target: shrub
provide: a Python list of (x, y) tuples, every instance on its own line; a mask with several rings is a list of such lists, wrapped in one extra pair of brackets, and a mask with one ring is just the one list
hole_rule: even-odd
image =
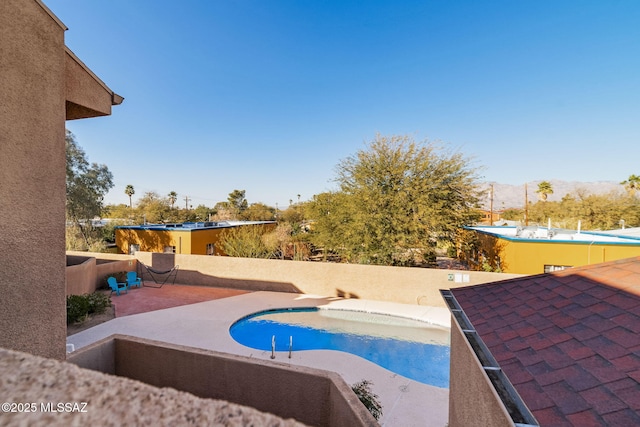
[(101, 289), (110, 289), (107, 280), (110, 277), (115, 277), (117, 282), (126, 282), (126, 279), (127, 271), (122, 271), (118, 272), (115, 272), (107, 275), (103, 277), (102, 282)]
[(107, 307), (111, 306), (110, 296), (106, 294), (99, 292), (93, 292), (95, 293), (85, 295), (89, 305), (89, 309), (88, 314), (100, 314), (104, 313)]
[(359, 399), (369, 411), (376, 420), (379, 420), (382, 415), (382, 407), (378, 401), (378, 396), (372, 392), (370, 386), (373, 384), (367, 380), (362, 380), (352, 386), (352, 389)]
[(82, 295), (69, 295), (67, 298), (67, 324), (79, 322), (85, 320), (88, 314), (89, 310), (89, 303), (86, 297)]
[(243, 226), (226, 229), (222, 232), (220, 238), (220, 244), (223, 251), (229, 256), (235, 257), (258, 258), (272, 258), (275, 250), (275, 238), (264, 237), (267, 232), (267, 228), (263, 226)]
[(111, 306), (110, 296), (99, 292), (95, 292), (91, 294), (79, 295), (71, 295), (67, 296), (67, 324), (70, 324), (84, 321), (91, 314), (99, 314), (104, 313), (107, 307)]

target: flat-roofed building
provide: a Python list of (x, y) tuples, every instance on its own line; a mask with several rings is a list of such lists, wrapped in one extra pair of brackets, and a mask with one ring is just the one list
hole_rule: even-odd
[(464, 254), (476, 269), (490, 269), (507, 273), (526, 274), (536, 274), (632, 257), (640, 255), (640, 238), (632, 235), (612, 234), (600, 232), (560, 229), (536, 226), (475, 226), (466, 228), (475, 232), (477, 245), (471, 252)]
[(140, 251), (158, 253), (190, 254), (195, 255), (226, 255), (220, 244), (220, 239), (223, 232), (232, 229), (236, 229), (240, 227), (259, 227), (264, 232), (272, 231), (276, 226), (276, 221), (221, 221), (217, 222), (192, 222), (169, 224), (151, 224), (131, 226), (115, 226), (116, 244), (119, 253), (130, 254)]

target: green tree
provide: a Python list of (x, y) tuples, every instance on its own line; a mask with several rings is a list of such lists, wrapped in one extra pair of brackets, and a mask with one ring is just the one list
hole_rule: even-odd
[(210, 208), (202, 204), (199, 204), (194, 210), (195, 217), (196, 221), (209, 221), (210, 215), (212, 215), (214, 211)]
[[(106, 194), (113, 186), (113, 177), (106, 165), (88, 162), (85, 152), (78, 144), (73, 133), (67, 130), (65, 139), (66, 143), (66, 217), (84, 241), (87, 247), (92, 247), (101, 242), (100, 238), (96, 236), (90, 221), (101, 214), (103, 206), (103, 199)], [(68, 238), (78, 234), (68, 234)]]
[(223, 231), (220, 236), (220, 244), (223, 251), (229, 256), (235, 257), (258, 258), (272, 258), (277, 248), (277, 242), (271, 239), (265, 237), (269, 235), (268, 230), (265, 226), (250, 225), (246, 226), (233, 227)]
[(538, 188), (536, 192), (539, 196), (539, 198), (543, 201), (547, 201), (548, 196), (549, 194), (553, 194), (553, 190), (552, 185), (549, 181), (543, 181), (538, 184)]
[(350, 197), (345, 193), (336, 191), (321, 193), (313, 196), (306, 209), (307, 215), (313, 222), (311, 236), (311, 240), (314, 245), (322, 250), (323, 257), (326, 261), (329, 257), (339, 256), (346, 259), (357, 257), (357, 247), (353, 254), (351, 245), (345, 245), (346, 240), (352, 241), (357, 237), (353, 234), (357, 229), (352, 227), (356, 213)]
[(159, 223), (166, 222), (169, 216), (170, 212), (169, 204), (167, 199), (163, 198), (156, 192), (151, 191), (144, 194), (142, 198), (138, 201), (137, 208), (137, 222)]
[(294, 205), (290, 205), (287, 209), (281, 212), (278, 219), (282, 223), (288, 223), (291, 227), (294, 234), (301, 232), (301, 226), (305, 218), (304, 219), (305, 206), (298, 203)]
[(523, 209), (515, 208), (510, 208), (505, 210), (501, 212), (501, 217), (506, 220), (510, 220), (514, 221), (517, 220), (521, 220), (523, 217), (524, 213)]
[(453, 244), (461, 226), (473, 223), (479, 219), (478, 202), (480, 195), (475, 168), (470, 167), (469, 160), (459, 153), (449, 151), (441, 146), (426, 142), (416, 142), (409, 136), (398, 136), (386, 137), (378, 135), (366, 148), (340, 162), (337, 168), (337, 182), (341, 190), (334, 193), (325, 193), (314, 198), (312, 211), (318, 215), (314, 227), (318, 244), (326, 244), (330, 250), (338, 251), (348, 260), (353, 262), (392, 265), (411, 265), (416, 255), (432, 259), (437, 243)]
[(263, 203), (257, 202), (259, 203), (253, 203), (246, 209), (242, 212), (241, 217), (243, 220), (254, 221), (271, 221), (275, 219), (275, 209), (266, 205)]
[(575, 195), (567, 194), (558, 202), (546, 202), (540, 201), (529, 206), (529, 214), (531, 222), (546, 225), (549, 219), (553, 220), (551, 226), (570, 229), (577, 229), (579, 223), (582, 230), (607, 230), (618, 228), (622, 225), (632, 227), (640, 225), (640, 200), (636, 197), (619, 192), (613, 192), (606, 194), (590, 194), (583, 190), (578, 190)]
[(133, 186), (134, 185), (128, 185), (126, 186), (124, 191), (125, 193), (129, 198), (130, 204), (129, 202), (129, 207), (132, 208), (132, 197), (135, 193), (135, 190)]
[(637, 191), (640, 187), (640, 176), (638, 176), (633, 174), (632, 173), (627, 180), (621, 182), (621, 184), (625, 186), (625, 188), (629, 194), (630, 196), (634, 196)]
[(229, 193), (227, 201), (229, 207), (238, 218), (248, 207), (248, 203), (245, 197), (245, 190), (238, 190), (237, 189)]
[(122, 204), (115, 205), (111, 204), (104, 207), (102, 212), (102, 216), (106, 218), (115, 219), (119, 220), (123, 225), (129, 223), (133, 219), (132, 214), (133, 210), (126, 204), (122, 203)]
[(212, 219), (216, 221), (222, 221), (231, 220), (236, 218), (230, 207), (228, 202), (224, 201), (216, 203), (213, 210), (214, 211), (214, 215)]

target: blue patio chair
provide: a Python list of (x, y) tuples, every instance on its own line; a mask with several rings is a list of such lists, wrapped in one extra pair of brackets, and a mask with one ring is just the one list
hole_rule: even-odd
[(142, 285), (142, 281), (141, 278), (137, 276), (136, 272), (132, 271), (128, 271), (126, 277), (128, 289), (136, 285), (139, 289)]
[(117, 282), (116, 278), (114, 277), (108, 277), (107, 282), (109, 286), (111, 289), (111, 293), (115, 292), (118, 296), (120, 295), (120, 291), (122, 290), (126, 293), (128, 288), (127, 283)]

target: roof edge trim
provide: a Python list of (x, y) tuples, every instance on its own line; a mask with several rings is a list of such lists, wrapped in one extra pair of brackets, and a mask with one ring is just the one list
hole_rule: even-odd
[(475, 329), (473, 325), (456, 299), (451, 290), (440, 290), (441, 295), (468, 343), (482, 367), (497, 395), (501, 400), (516, 427), (539, 427), (539, 424), (511, 383), (492, 354)]

